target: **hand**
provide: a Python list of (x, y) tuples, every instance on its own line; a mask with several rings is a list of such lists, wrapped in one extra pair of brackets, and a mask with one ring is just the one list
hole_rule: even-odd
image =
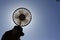
[(0, 40), (20, 40), (20, 37), (25, 35), (24, 34), (22, 31), (23, 31), (23, 27), (22, 29), (21, 26), (14, 26), (14, 28), (13, 29), (6, 32), (5, 33), (2, 37), (2, 39)]

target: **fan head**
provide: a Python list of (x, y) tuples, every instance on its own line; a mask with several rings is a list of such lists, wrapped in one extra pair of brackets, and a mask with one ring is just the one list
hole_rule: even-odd
[(32, 17), (31, 13), (28, 9), (24, 8), (20, 8), (16, 9), (13, 13), (13, 17), (12, 15), (13, 20), (16, 25), (21, 25), (19, 26), (23, 27), (27, 25), (31, 22)]

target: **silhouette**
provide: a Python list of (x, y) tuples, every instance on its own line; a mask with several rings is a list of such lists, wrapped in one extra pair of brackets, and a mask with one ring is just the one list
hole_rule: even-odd
[(20, 37), (25, 35), (24, 34), (22, 31), (23, 31), (23, 27), (22, 29), (21, 26), (13, 26), (15, 27), (11, 30), (4, 33), (6, 34), (3, 35), (1, 40), (20, 40)]

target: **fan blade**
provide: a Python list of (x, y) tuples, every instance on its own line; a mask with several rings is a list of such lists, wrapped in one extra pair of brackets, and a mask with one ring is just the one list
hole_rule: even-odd
[(29, 17), (29, 13), (26, 12), (25, 16), (28, 17)]
[(18, 19), (17, 21), (18, 25), (21, 25), (21, 21)]
[(23, 10), (20, 10), (19, 13), (22, 14), (23, 12)]
[(28, 21), (26, 18), (23, 22), (26, 24)]
[(18, 19), (19, 18), (16, 14), (15, 17), (15, 19)]

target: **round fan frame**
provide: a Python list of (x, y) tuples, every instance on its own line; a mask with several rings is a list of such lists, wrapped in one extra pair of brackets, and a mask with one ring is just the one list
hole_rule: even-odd
[(19, 25), (19, 26), (23, 27), (28, 25), (31, 21), (32, 20), (32, 16), (31, 12), (27, 9), (22, 7), (23, 8), (19, 8), (14, 11), (12, 17), (13, 21), (17, 26), (18, 24), (14, 21), (14, 14), (17, 10), (22, 9), (23, 9), (27, 10), (30, 14), (31, 15), (29, 23), (28, 23), (25, 25)]

